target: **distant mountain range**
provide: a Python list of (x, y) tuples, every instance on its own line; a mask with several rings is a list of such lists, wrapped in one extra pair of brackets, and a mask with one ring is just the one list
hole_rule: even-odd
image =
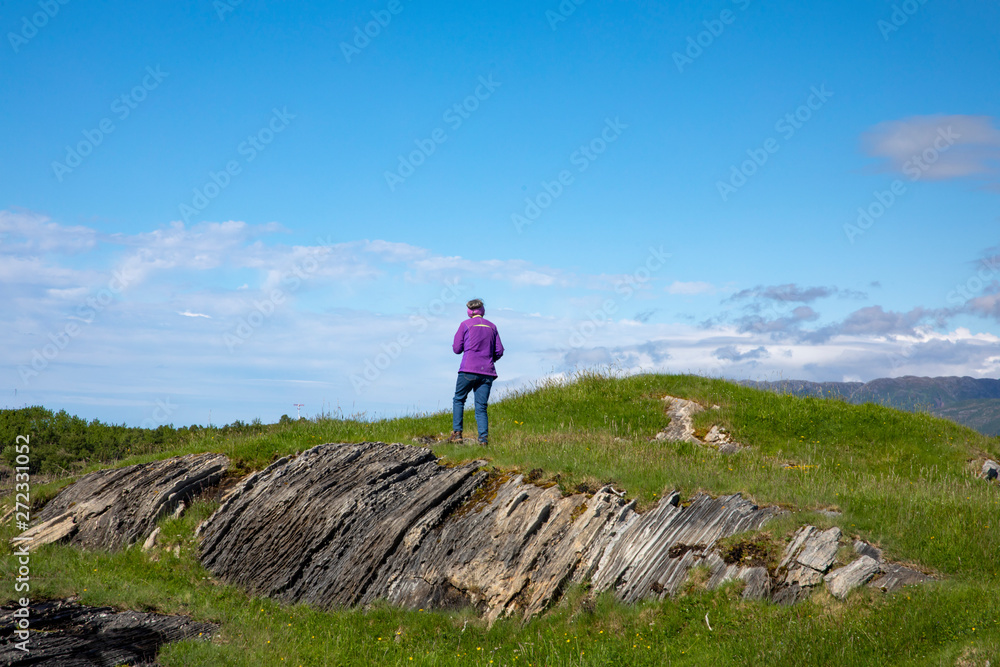
[(882, 378), (866, 382), (818, 382), (787, 380), (771, 382), (745, 381), (740, 384), (793, 395), (841, 399), (853, 404), (876, 403), (911, 412), (923, 411), (955, 421), (987, 435), (1000, 435), (1000, 380), (965, 377), (925, 377), (906, 376), (897, 378)]

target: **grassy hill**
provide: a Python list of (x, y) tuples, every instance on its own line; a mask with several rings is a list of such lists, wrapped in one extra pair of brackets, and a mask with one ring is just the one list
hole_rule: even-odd
[(959, 401), (943, 407), (932, 410), (932, 414), (948, 419), (967, 426), (982, 433), (990, 435), (1000, 435), (1000, 398), (992, 398), (988, 399), (974, 399)]
[(875, 403), (908, 411), (925, 412), (952, 420), (988, 435), (1000, 435), (1000, 380), (985, 378), (957, 377), (926, 377), (904, 376), (897, 378), (882, 378), (866, 382), (816, 382), (793, 380), (770, 382), (745, 382), (749, 386), (801, 396), (841, 399), (854, 404)]
[[(526, 623), (502, 621), (489, 628), (470, 610), (451, 612), (406, 611), (380, 605), (368, 610), (322, 611), (255, 598), (215, 580), (198, 562), (194, 527), (217, 507), (213, 500), (201, 499), (182, 518), (162, 520), (163, 547), (146, 553), (136, 548), (117, 554), (84, 552), (62, 545), (43, 546), (32, 559), (32, 597), (79, 597), (82, 603), (181, 613), (222, 624), (221, 636), (211, 642), (184, 642), (166, 647), (159, 658), (163, 665), (365, 665), (369, 664), (584, 665), (982, 665), (1000, 658), (1000, 487), (976, 478), (972, 470), (983, 457), (1000, 458), (1000, 441), (931, 415), (907, 413), (882, 406), (784, 395), (695, 376), (642, 375), (619, 378), (587, 373), (566, 384), (550, 384), (509, 397), (491, 406), (491, 447), (431, 444), (447, 462), (485, 458), (500, 469), (529, 473), (541, 483), (555, 482), (566, 492), (585, 492), (610, 481), (647, 507), (672, 488), (687, 496), (702, 490), (714, 495), (742, 492), (760, 504), (777, 504), (791, 511), (764, 529), (782, 542), (800, 525), (832, 526), (881, 546), (891, 559), (918, 565), (940, 580), (888, 596), (863, 588), (841, 603), (819, 589), (810, 600), (792, 607), (741, 600), (736, 582), (711, 593), (694, 577), (678, 599), (625, 606), (606, 596), (592, 597), (584, 587), (570, 592), (555, 609)], [(239, 473), (261, 468), (278, 457), (325, 442), (372, 441), (406, 442), (450, 431), (450, 415), (438, 414), (387, 420), (319, 419), (231, 430), (193, 430), (159, 449), (116, 461), (120, 465), (191, 452), (214, 451), (231, 456)], [(649, 440), (668, 423), (661, 397), (667, 393), (721, 408), (696, 414), (696, 427), (723, 426), (750, 448), (729, 458), (697, 445)], [(14, 561), (6, 550), (4, 600), (13, 598)], [(35, 499), (50, 498), (68, 477), (32, 489)], [(17, 530), (4, 523), (0, 537), (11, 538)]]

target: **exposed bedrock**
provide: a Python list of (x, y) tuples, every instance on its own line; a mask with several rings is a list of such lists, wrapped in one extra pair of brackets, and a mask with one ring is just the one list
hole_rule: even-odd
[[(728, 432), (723, 428), (715, 425), (705, 434), (703, 438), (699, 438), (694, 427), (693, 416), (705, 410), (703, 406), (693, 401), (667, 395), (663, 397), (666, 408), (666, 413), (670, 420), (667, 426), (653, 437), (657, 440), (680, 442), (689, 442), (713, 448), (724, 454), (734, 454), (744, 449), (743, 445), (732, 440)], [(720, 406), (712, 406), (714, 410)]]
[(487, 479), (486, 473), (479, 471), (482, 461), (451, 468), (438, 465), (431, 450), (398, 444), (366, 443), (317, 446), (294, 458), (284, 458), (245, 479), (197, 532), (203, 535), (202, 558), (204, 565), (228, 581), (265, 595), (289, 601), (303, 601), (323, 606), (356, 604), (376, 582), (390, 559), (419, 547), (425, 535)]
[[(396, 443), (321, 444), (297, 456), (282, 458), (227, 490), (217, 511), (198, 527), (203, 564), (224, 580), (260, 595), (325, 607), (364, 605), (380, 599), (412, 608), (477, 607), (491, 622), (502, 616), (532, 616), (558, 601), (567, 583), (585, 583), (595, 592), (609, 591), (625, 603), (677, 595), (695, 566), (703, 568), (698, 580), (711, 590), (730, 580), (743, 580), (742, 597), (794, 604), (822, 584), (838, 599), (864, 584), (887, 591), (929, 579), (918, 570), (884, 560), (881, 550), (863, 541), (844, 539), (839, 528), (801, 527), (786, 546), (779, 562), (771, 537), (754, 534), (782, 509), (758, 506), (738, 494), (714, 498), (700, 493), (685, 503), (674, 490), (643, 514), (609, 485), (590, 495), (565, 495), (555, 486), (546, 488), (525, 482), (520, 475), (485, 470), (483, 460), (455, 466), (442, 465), (429, 449)], [(220, 454), (201, 454), (92, 473), (62, 491), (38, 514), (41, 524), (21, 535), (37, 544), (64, 538), (87, 548), (119, 549), (145, 539), (147, 549), (155, 542), (155, 524), (161, 516), (180, 513), (193, 495), (219, 481), (229, 462)], [(720, 545), (721, 540), (746, 531), (745, 535)]]
[(32, 547), (66, 538), (72, 543), (88, 548), (117, 550), (149, 536), (159, 518), (175, 510), (183, 503), (202, 490), (218, 483), (230, 463), (225, 455), (208, 453), (179, 457), (119, 468), (102, 470), (87, 474), (63, 490), (36, 515), (37, 524), (20, 536)]
[(835, 527), (822, 531), (813, 526), (803, 526), (795, 534), (785, 549), (777, 571), (773, 600), (778, 603), (791, 604), (810, 595), (813, 588), (824, 582), (830, 593), (840, 599), (844, 599), (851, 590), (865, 584), (889, 593), (904, 586), (928, 582), (931, 577), (915, 569), (885, 560), (880, 549), (861, 540), (853, 541), (853, 550), (858, 558), (843, 566), (834, 568), (841, 539), (841, 530)]
[(718, 582), (743, 577), (756, 597), (765, 597), (771, 588), (765, 569), (730, 566), (710, 552), (717, 539), (760, 527), (779, 510), (759, 507), (737, 495), (713, 498), (701, 494), (685, 507), (675, 492), (642, 515), (608, 486), (589, 497), (579, 494), (564, 497), (557, 488), (539, 488), (515, 476), (507, 478), (482, 471), (480, 461), (452, 468), (440, 466), (430, 450), (396, 443), (322, 444), (293, 459), (283, 459), (245, 479), (202, 527), (202, 562), (223, 579), (256, 592), (292, 602), (302, 601), (325, 606), (364, 604), (381, 598), (408, 607), (430, 608), (475, 605), (492, 621), (503, 615), (537, 614), (558, 599), (566, 583), (589, 581), (596, 591), (610, 590), (626, 602), (675, 594), (691, 567), (714, 555)]
[(210, 640), (217, 627), (213, 624), (196, 622), (188, 617), (129, 611), (119, 611), (106, 607), (88, 607), (66, 600), (32, 603), (29, 610), (30, 626), (29, 640), (20, 649), (16, 643), (24, 640), (15, 633), (22, 608), (14, 606), (0, 608), (0, 664), (12, 666), (94, 667), (116, 665), (153, 665), (159, 648), (164, 644), (190, 638)]

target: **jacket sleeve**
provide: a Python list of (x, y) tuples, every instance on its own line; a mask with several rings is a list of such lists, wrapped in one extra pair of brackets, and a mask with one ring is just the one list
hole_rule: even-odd
[(495, 330), (496, 332), (496, 341), (495, 350), (494, 361), (498, 360), (502, 357), (504, 353), (504, 349), (499, 335), (499, 332)]
[(453, 350), (455, 354), (461, 354), (464, 350), (464, 345), (465, 329), (464, 323), (458, 328), (453, 341)]

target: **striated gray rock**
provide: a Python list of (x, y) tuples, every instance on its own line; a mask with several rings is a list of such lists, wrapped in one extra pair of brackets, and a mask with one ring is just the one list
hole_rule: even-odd
[(622, 601), (633, 602), (648, 598), (661, 598), (677, 593), (691, 568), (705, 559), (717, 540), (745, 531), (758, 529), (779, 512), (777, 508), (760, 508), (738, 495), (715, 498), (699, 494), (687, 508), (679, 505), (679, 494), (672, 492), (652, 510), (642, 515), (626, 518), (627, 525), (617, 535), (609, 537), (606, 544), (596, 545), (603, 554), (597, 559), (598, 567), (592, 579), (594, 589), (599, 591), (613, 589)]
[(737, 494), (715, 498), (700, 494), (684, 504), (676, 491), (669, 494), (644, 514), (609, 486), (591, 495), (565, 495), (556, 487), (544, 488), (525, 482), (522, 476), (483, 470), (481, 461), (450, 467), (441, 465), (430, 450), (399, 443), (321, 444), (296, 457), (287, 457), (244, 479), (226, 494), (223, 504), (197, 531), (203, 538), (200, 557), (205, 566), (227, 582), (289, 602), (305, 602), (324, 607), (364, 605), (383, 599), (400, 606), (423, 609), (474, 606), (491, 622), (503, 616), (529, 617), (557, 603), (567, 583), (588, 583), (594, 592), (609, 591), (626, 603), (678, 594), (695, 565), (708, 568), (707, 588), (714, 589), (729, 581), (744, 581), (743, 597), (793, 603), (824, 581), (838, 597), (888, 568), (875, 548), (860, 541), (855, 548), (867, 554), (850, 566), (829, 572), (839, 548), (840, 530), (805, 526), (795, 534), (774, 574), (768, 571), (767, 552), (731, 545), (719, 552), (717, 541), (741, 532), (758, 530), (782, 510), (772, 507), (761, 508)]
[[(679, 590), (692, 566), (706, 558), (717, 539), (760, 527), (780, 510), (760, 508), (737, 495), (717, 498), (701, 495), (685, 508), (675, 492), (643, 515), (608, 486), (589, 497), (579, 494), (564, 497), (557, 488), (541, 488), (524, 482), (520, 475), (509, 478), (480, 470), (481, 461), (451, 468), (440, 466), (430, 450), (392, 443), (322, 444), (293, 459), (283, 459), (245, 479), (201, 528), (203, 564), (224, 580), (282, 600), (329, 606), (366, 604), (381, 598), (405, 607), (432, 608), (474, 605), (491, 621), (506, 615), (534, 615), (558, 600), (566, 583), (590, 581), (596, 591), (611, 590), (624, 601), (667, 596)], [(745, 577), (756, 595), (767, 588), (759, 574), (737, 570), (729, 578)], [(721, 569), (730, 568), (715, 555)]]
[(850, 591), (869, 582), (881, 569), (880, 563), (868, 555), (863, 555), (848, 565), (834, 570), (825, 577), (825, 582), (830, 593), (839, 599), (844, 599)]
[(230, 463), (224, 455), (208, 453), (181, 457), (90, 473), (64, 489), (37, 514), (38, 523), (20, 536), (30, 539), (30, 547), (67, 538), (73, 543), (87, 548), (117, 550), (144, 539), (152, 532), (158, 519), (175, 510), (181, 503), (207, 487), (217, 484)]
[(826, 572), (832, 564), (838, 550), (841, 531), (837, 526), (822, 532), (812, 526), (807, 526), (799, 530), (779, 567), (794, 562), (802, 566), (808, 567), (820, 572)]
[(291, 602), (301, 601), (323, 606), (358, 604), (392, 555), (419, 546), (424, 536), (486, 480), (486, 473), (478, 470), (482, 461), (451, 468), (438, 465), (431, 450), (398, 444), (363, 443), (317, 446), (292, 459), (286, 457), (244, 480), (199, 530), (203, 536), (202, 563), (225, 580), (259, 593)]
[(919, 571), (899, 564), (891, 563), (881, 563), (883, 575), (870, 582), (869, 586), (881, 589), (885, 592), (892, 592), (905, 586), (918, 584), (933, 580), (932, 577), (926, 575)]
[(666, 395), (663, 400), (667, 403), (667, 414), (670, 419), (668, 426), (656, 435), (654, 439), (678, 442), (683, 441), (697, 443), (702, 443), (695, 435), (692, 418), (693, 415), (703, 411), (703, 407), (696, 402)]
[(784, 576), (780, 581), (774, 596), (775, 601), (784, 604), (791, 604), (805, 597), (812, 587), (822, 582), (824, 573), (828, 571), (834, 561), (839, 546), (840, 528), (834, 527), (822, 532), (814, 526), (804, 526), (798, 530), (784, 552), (783, 557), (779, 564), (779, 571), (784, 571)]
[(494, 497), (487, 502), (485, 497), (454, 514), (429, 532), (419, 544), (395, 554), (381, 570), (362, 600), (368, 603), (382, 597), (402, 606), (422, 608), (469, 604), (480, 607), (490, 622), (503, 615), (519, 614), (532, 615), (542, 611), (560, 596), (562, 587), (574, 573), (585, 571), (593, 566), (593, 556), (588, 557), (587, 549), (632, 514), (631, 505), (607, 489), (600, 490), (589, 499), (581, 494), (565, 497), (555, 487), (544, 489), (523, 482), (519, 475), (500, 484)]
[[(663, 398), (670, 421), (667, 427), (655, 435), (654, 440), (673, 441), (683, 441), (710, 446), (725, 454), (734, 454), (742, 450), (743, 446), (733, 441), (725, 430), (716, 425), (712, 427), (703, 440), (699, 439), (695, 433), (692, 416), (706, 409), (696, 402), (667, 395)], [(712, 409), (719, 409), (719, 406), (712, 405)]]
[(705, 558), (704, 562), (710, 569), (711, 575), (706, 587), (710, 590), (714, 590), (726, 582), (733, 580), (742, 580), (746, 584), (742, 593), (743, 599), (769, 599), (772, 591), (772, 582), (768, 570), (763, 566), (746, 566), (738, 564), (727, 564), (716, 552), (709, 552)]
[(814, 587), (824, 582), (831, 594), (843, 600), (850, 590), (865, 584), (889, 593), (903, 586), (922, 583), (933, 579), (914, 569), (885, 560), (880, 549), (862, 540), (854, 540), (853, 549), (861, 557), (848, 565), (828, 572), (833, 563), (839, 546), (840, 531), (837, 527), (821, 532), (813, 526), (805, 526), (798, 530), (785, 550), (778, 570), (779, 576), (772, 597), (775, 602), (790, 604), (807, 597)]
[(87, 607), (71, 601), (60, 600), (51, 602), (37, 602), (30, 605), (30, 638), (27, 652), (18, 649), (14, 644), (21, 640), (15, 633), (17, 607), (0, 607), (0, 661), (7, 666), (54, 665), (61, 667), (93, 667), (124, 664), (154, 664), (157, 652), (163, 644), (190, 638), (210, 639), (218, 626), (194, 621), (188, 617), (129, 611), (117, 611), (108, 607)]
[(853, 547), (856, 553), (860, 555), (868, 556), (877, 561), (883, 561), (883, 554), (881, 550), (870, 544), (861, 540), (854, 540)]
[(772, 582), (766, 567), (757, 566), (748, 568), (740, 572), (739, 578), (747, 583), (742, 595), (746, 599), (766, 599), (770, 597), (772, 590)]
[(1000, 476), (1000, 464), (992, 460), (988, 460), (983, 463), (981, 474), (987, 481), (997, 480)]

